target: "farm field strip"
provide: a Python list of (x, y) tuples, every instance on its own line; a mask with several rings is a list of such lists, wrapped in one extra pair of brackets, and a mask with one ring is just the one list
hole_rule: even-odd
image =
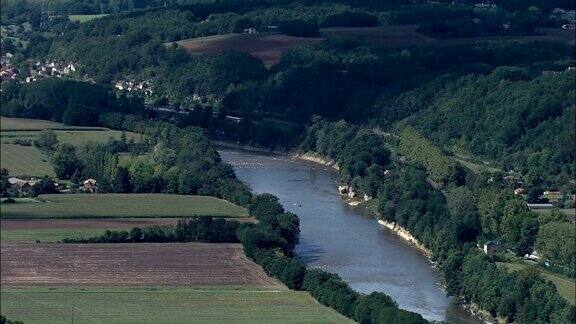
[(59, 218), (130, 218), (134, 217), (139, 218), (166, 218), (200, 216), (231, 217), (249, 217), (246, 209), (221, 199), (205, 196), (196, 196), (160, 194), (51, 194), (43, 195), (39, 197), (47, 202), (43, 203), (24, 203), (2, 204), (0, 212), (0, 219), (36, 219)]
[[(104, 143), (108, 142), (110, 138), (120, 140), (122, 132), (114, 130), (101, 129), (99, 130), (54, 130), (55, 135), (60, 143), (66, 143), (78, 146), (91, 142)], [(2, 143), (9, 144), (13, 143), (14, 140), (19, 139), (25, 139), (34, 140), (40, 133), (40, 131), (1, 131), (0, 136), (2, 140)], [(126, 140), (133, 140), (140, 143), (142, 135), (130, 132), (126, 132)]]
[(129, 230), (133, 227), (144, 227), (154, 225), (167, 225), (176, 223), (178, 219), (172, 218), (145, 218), (111, 219), (108, 218), (104, 219), (43, 219), (31, 220), (27, 219), (7, 220), (4, 219), (0, 220), (0, 241), (3, 243), (21, 243), (48, 242), (57, 242), (65, 238), (86, 238), (101, 235), (106, 230)]
[(0, 265), (2, 287), (17, 286), (103, 286), (126, 287), (159, 286), (249, 286), (272, 287), (276, 289), (286, 289), (277, 281), (267, 276), (259, 266), (244, 256), (242, 246), (238, 244), (172, 243), (83, 244), (9, 244), (1, 243), (2, 259)]
[(201, 323), (351, 323), (353, 322), (332, 310), (319, 304), (306, 292), (269, 290), (258, 287), (246, 287), (241, 289), (227, 288), (200, 289), (155, 287), (147, 288), (96, 288), (60, 287), (56, 288), (27, 287), (5, 289), (1, 297), (2, 311), (11, 318), (31, 323), (70, 323), (72, 315), (77, 323), (124, 323), (128, 322), (149, 323), (188, 323), (192, 320)]

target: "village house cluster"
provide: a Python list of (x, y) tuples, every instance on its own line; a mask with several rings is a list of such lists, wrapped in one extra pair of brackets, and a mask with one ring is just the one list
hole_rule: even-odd
[[(41, 180), (33, 177), (27, 178), (10, 177), (8, 180), (13, 196), (28, 197), (32, 195), (32, 188)], [(98, 192), (97, 180), (89, 178), (82, 182), (78, 188), (73, 190), (75, 191), (94, 194)], [(63, 193), (67, 193), (71, 191), (64, 183), (62, 186), (59, 182), (54, 182), (54, 186), (58, 192)]]
[(3, 81), (16, 80), (19, 76), (18, 70), (14, 68), (10, 65), (10, 62), (13, 56), (13, 54), (9, 53), (7, 53), (1, 57), (0, 58), (0, 76), (2, 80)]
[(5, 53), (0, 59), (0, 76), (3, 81), (18, 80), (16, 81), (30, 83), (45, 78), (52, 77), (56, 77), (60, 78), (66, 75), (68, 75), (77, 71), (77, 64), (73, 62), (51, 61), (46, 61), (42, 62), (38, 61), (30, 64), (27, 73), (23, 73), (11, 65), (11, 61), (14, 55), (10, 53)]
[(145, 95), (151, 95), (153, 92), (152, 86), (151, 82), (147, 81), (137, 82), (139, 81), (129, 80), (119, 80), (115, 83), (114, 87), (119, 90), (122, 91), (128, 91), (130, 92), (135, 91), (139, 91), (144, 92)]
[(25, 82), (30, 83), (38, 80), (39, 79), (50, 77), (60, 77), (76, 72), (77, 68), (76, 64), (72, 62), (66, 63), (58, 61), (51, 61), (39, 62), (39, 61), (34, 64), (30, 70), (30, 76), (26, 77)]

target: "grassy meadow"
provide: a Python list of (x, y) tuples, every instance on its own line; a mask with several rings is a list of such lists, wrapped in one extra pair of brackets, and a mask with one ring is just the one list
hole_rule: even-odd
[(39, 200), (45, 202), (20, 202), (9, 204), (2, 204), (0, 213), (1, 219), (37, 219), (60, 218), (106, 218), (121, 217), (125, 218), (140, 217), (176, 217), (199, 216), (232, 217), (247, 217), (248, 213), (246, 209), (221, 199), (205, 196), (172, 195), (168, 194), (52, 194), (50, 195), (41, 195)]
[(238, 289), (230, 288), (211, 288), (201, 289), (179, 288), (61, 288), (4, 288), (1, 298), (2, 313), (11, 319), (29, 323), (186, 323), (192, 321), (199, 323), (351, 323), (353, 322), (330, 309), (319, 304), (307, 292), (282, 290), (270, 290), (259, 287)]
[[(552, 282), (556, 287), (560, 295), (573, 305), (576, 305), (576, 283), (572, 279), (539, 269), (538, 270), (543, 278)], [(497, 267), (504, 267), (509, 270), (513, 271), (517, 271), (532, 266), (528, 264), (506, 262), (508, 263), (497, 262)]]
[[(1, 161), (1, 167), (6, 169), (14, 176), (34, 176), (38, 177), (46, 175), (56, 177), (48, 156), (37, 148), (33, 146), (26, 146), (15, 144), (16, 140), (25, 140), (34, 141), (42, 129), (50, 129), (54, 131), (60, 143), (67, 143), (76, 146), (80, 146), (90, 142), (105, 143), (111, 138), (120, 139), (122, 132), (98, 127), (89, 127), (69, 126), (52, 121), (42, 120), (0, 117)], [(139, 134), (127, 132), (126, 136), (129, 141), (131, 139), (137, 142), (141, 141), (142, 136)]]
[(54, 177), (55, 175), (52, 165), (49, 160), (49, 157), (42, 152), (38, 148), (31, 146), (23, 146), (19, 145), (2, 143), (0, 146), (0, 167), (8, 170), (12, 176), (42, 176), (46, 175)]

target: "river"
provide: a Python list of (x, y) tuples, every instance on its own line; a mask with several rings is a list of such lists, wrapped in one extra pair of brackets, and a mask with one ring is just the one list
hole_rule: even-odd
[(304, 260), (309, 267), (316, 267), (338, 274), (351, 285), (354, 290), (364, 293), (379, 291), (386, 293), (395, 299), (401, 308), (422, 314), (426, 319), (439, 321), (443, 320), (449, 323), (482, 323), (457, 304), (440, 289), (438, 274), (421, 252), (378, 224), (375, 218), (367, 214), (362, 206), (352, 207), (345, 203), (337, 193), (338, 174), (330, 168), (308, 162), (296, 160), (283, 156), (267, 155), (225, 148), (219, 151), (223, 159), (233, 166), (238, 177), (250, 186), (255, 193), (267, 192), (276, 195), (286, 209), (298, 215), (301, 223), (300, 243), (297, 247), (298, 256)]

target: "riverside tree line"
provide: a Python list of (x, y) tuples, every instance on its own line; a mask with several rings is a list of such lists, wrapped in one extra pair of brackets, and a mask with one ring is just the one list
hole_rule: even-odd
[[(557, 212), (549, 216), (539, 216), (528, 209), (524, 200), (514, 195), (501, 179), (475, 173), (440, 155), (437, 149), (414, 131), (407, 128), (400, 136), (399, 153), (411, 162), (401, 162), (398, 155), (393, 163), (386, 158), (391, 155), (387, 147), (397, 150), (398, 139), (374, 134), (372, 130), (362, 129), (342, 122), (332, 123), (317, 119), (306, 133), (299, 149), (305, 151), (313, 151), (338, 161), (343, 181), (374, 197), (371, 206), (381, 218), (406, 228), (431, 251), (431, 259), (438, 263), (444, 275), (448, 294), (459, 296), (496, 316), (520, 323), (546, 322), (551, 323), (566, 323), (575, 321), (575, 308), (560, 296), (552, 283), (542, 279), (536, 271), (528, 269), (510, 273), (500, 268), (477, 248), (477, 244), (492, 239), (500, 239), (520, 256), (532, 252), (535, 247), (552, 263), (561, 267), (566, 275), (573, 277), (575, 265), (574, 225)], [(554, 230), (565, 235), (551, 235)], [(354, 140), (365, 137), (363, 141)]]

